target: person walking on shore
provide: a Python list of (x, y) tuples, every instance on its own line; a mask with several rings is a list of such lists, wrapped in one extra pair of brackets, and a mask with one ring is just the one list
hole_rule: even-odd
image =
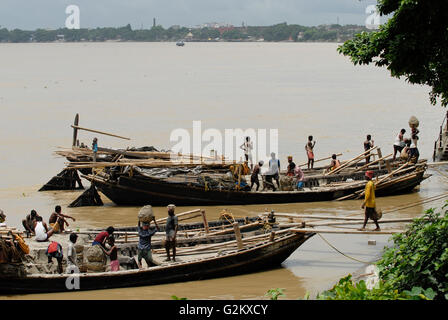
[(367, 171), (365, 174), (365, 178), (367, 181), (365, 188), (365, 198), (361, 206), (361, 208), (365, 210), (365, 216), (363, 226), (359, 231), (365, 231), (366, 224), (369, 218), (373, 220), (377, 228), (373, 231), (381, 231), (380, 227), (378, 223), (376, 211), (375, 190), (375, 186), (372, 180), (373, 176), (373, 171)]
[(176, 238), (178, 227), (178, 219), (174, 212), (175, 212), (175, 205), (171, 204), (172, 205), (168, 205), (168, 217), (166, 223), (166, 236), (165, 247), (167, 255), (167, 257), (166, 261), (170, 261), (171, 260), (170, 255), (170, 249), (172, 249), (173, 253), (173, 261), (177, 261), (175, 260), (176, 250)]
[(313, 141), (313, 136), (310, 135), (308, 138), (308, 141), (306, 145), (305, 144), (305, 149), (307, 153), (308, 161), (308, 169), (313, 169), (314, 163), (314, 147), (316, 143), (316, 141)]

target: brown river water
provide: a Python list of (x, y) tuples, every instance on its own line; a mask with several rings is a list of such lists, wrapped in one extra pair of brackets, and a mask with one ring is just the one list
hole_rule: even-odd
[[(131, 142), (98, 135), (100, 146), (119, 148), (149, 145), (167, 149), (171, 147), (170, 132), (177, 128), (192, 129), (192, 120), (201, 120), (203, 128), (215, 128), (222, 131), (227, 128), (278, 128), (280, 161), (285, 164), (287, 155), (293, 155), (297, 164), (305, 161), (304, 143), (311, 133), (317, 142), (315, 152), (317, 159), (341, 152), (341, 159), (348, 159), (360, 153), (366, 134), (371, 134), (385, 155), (391, 152), (394, 139), (401, 128), (408, 128), (407, 121), (412, 114), (420, 120), (420, 134), (419, 147), (422, 158), (431, 158), (434, 144), (445, 111), (439, 106), (431, 106), (428, 99), (429, 88), (409, 85), (402, 79), (391, 78), (386, 70), (373, 67), (353, 66), (349, 60), (336, 52), (337, 44), (255, 43), (188, 43), (181, 48), (172, 43), (60, 43), (56, 44), (0, 44), (0, 207), (7, 215), (8, 225), (19, 227), (21, 219), (34, 208), (47, 220), (55, 205), (60, 204), (64, 212), (76, 218), (69, 228), (75, 228), (135, 225), (138, 207), (117, 207), (103, 196), (105, 207), (66, 208), (81, 192), (36, 192), (40, 187), (63, 168), (65, 160), (52, 154), (59, 147), (70, 147), (72, 137), (71, 125), (76, 113), (80, 113), (80, 125), (131, 137)], [(283, 288), (287, 299), (302, 298), (307, 292), (313, 295), (331, 287), (341, 276), (361, 270), (366, 264), (349, 259), (332, 249), (320, 237), (315, 236), (305, 243), (277, 269), (253, 274), (191, 282), (134, 288), (7, 297), (0, 297), (9, 299), (169, 299), (173, 295), (195, 299), (260, 299), (271, 288)], [(282, 212), (341, 215), (361, 213), (359, 200), (339, 202), (324, 202), (293, 204), (205, 207), (208, 219), (217, 218), (224, 207), (237, 216), (257, 215), (267, 208)], [(375, 260), (388, 243), (389, 235), (323, 235), (331, 244), (347, 255), (366, 262)], [(429, 168), (428, 173), (433, 174), (412, 194), (380, 198), (377, 205), (386, 209), (425, 199), (448, 191), (447, 179)], [(431, 207), (440, 207), (444, 200), (434, 202), (392, 213), (388, 217), (414, 217)], [(89, 145), (95, 134), (82, 132), (79, 139)], [(164, 217), (166, 208), (155, 208), (156, 217)], [(197, 207), (178, 207), (177, 212), (186, 211)], [(368, 245), (368, 240), (376, 240), (376, 245)]]

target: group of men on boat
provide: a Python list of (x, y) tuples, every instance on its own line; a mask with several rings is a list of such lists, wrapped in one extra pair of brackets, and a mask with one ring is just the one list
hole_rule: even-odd
[[(67, 273), (71, 273), (74, 270), (79, 270), (75, 247), (78, 237), (76, 233), (67, 230), (63, 227), (69, 225), (66, 219), (71, 219), (76, 222), (76, 218), (61, 213), (61, 208), (58, 204), (49, 219), (49, 226), (44, 222), (42, 217), (33, 209), (22, 221), (22, 223), (28, 238), (34, 236), (34, 240), (38, 242), (50, 242), (47, 248), (46, 253), (48, 259), (48, 263), (52, 263), (54, 257), (57, 262), (57, 272), (63, 273), (63, 259), (64, 257), (62, 245), (56, 241), (49, 240), (54, 234), (61, 233), (67, 233), (69, 238), (66, 260), (67, 264)], [(159, 264), (153, 260), (151, 249), (151, 239), (154, 234), (160, 230), (154, 217), (154, 227), (150, 226), (152, 221), (148, 222), (138, 222), (138, 233), (139, 239), (137, 249), (138, 249), (137, 264), (140, 269), (142, 269), (142, 260), (144, 259), (148, 267)], [(92, 242), (92, 246), (99, 246), (105, 255), (109, 257), (110, 263), (110, 271), (119, 271), (120, 267), (118, 256), (118, 249), (115, 244), (114, 227), (110, 226), (105, 230), (97, 234)], [(171, 204), (167, 207), (168, 211), (168, 215), (165, 227), (166, 237), (165, 241), (166, 261), (176, 261), (176, 240), (178, 228), (178, 219), (175, 213), (175, 205)], [(6, 216), (1, 210), (0, 213), (0, 221), (3, 227)]]
[[(259, 175), (262, 175), (263, 181), (263, 189), (271, 189), (275, 191), (280, 188), (280, 160), (276, 158), (276, 154), (273, 152), (268, 164), (269, 168), (263, 175), (261, 171), (265, 162), (261, 160), (253, 166), (252, 154), (253, 144), (248, 135), (244, 142), (240, 147), (244, 152), (246, 167), (250, 162), (250, 174), (251, 180), (250, 191), (256, 186), (255, 191), (258, 191), (260, 187)], [(419, 152), (417, 147), (418, 135), (419, 131), (416, 126), (411, 124), (411, 137), (407, 138), (403, 137), (407, 130), (401, 129), (396, 138), (393, 145), (393, 161), (397, 160), (397, 153), (399, 154), (400, 160), (417, 162), (419, 157)], [(293, 162), (293, 157), (288, 155), (288, 164), (286, 172), (286, 176), (294, 178), (294, 189), (299, 190), (303, 190), (305, 175), (301, 168)], [(307, 166), (308, 169), (314, 169), (314, 150), (316, 143), (311, 134), (305, 146), (305, 150), (308, 159)], [(370, 163), (371, 156), (369, 151), (374, 147), (374, 141), (369, 133), (363, 144), (364, 150), (366, 153), (365, 163)], [(337, 159), (337, 155), (333, 154), (331, 158), (331, 163), (324, 171), (329, 172), (335, 170), (341, 166), (341, 162)]]

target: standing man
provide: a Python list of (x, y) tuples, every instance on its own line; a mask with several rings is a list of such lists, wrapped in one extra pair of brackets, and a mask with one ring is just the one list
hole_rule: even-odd
[(168, 217), (166, 223), (166, 238), (165, 247), (167, 255), (167, 257), (166, 261), (170, 261), (170, 249), (174, 250), (173, 251), (173, 261), (177, 261), (175, 260), (176, 250), (176, 238), (178, 227), (178, 219), (174, 212), (175, 212), (175, 205), (171, 204), (167, 206), (168, 210)]
[(394, 152), (392, 161), (395, 161), (396, 159), (396, 153), (398, 152), (399, 156), (405, 145), (404, 139), (404, 135), (406, 131), (403, 127), (400, 132), (395, 139), (394, 146), (393, 144)]
[(365, 217), (363, 227), (359, 230), (364, 231), (369, 218), (375, 222), (377, 228), (373, 231), (381, 231), (377, 221), (376, 211), (375, 192), (375, 186), (372, 180), (373, 176), (373, 171), (366, 171), (365, 178), (368, 182), (366, 183), (365, 190), (365, 199), (360, 207), (365, 210)]
[(58, 205), (55, 208), (55, 212), (52, 213), (49, 219), (49, 224), (51, 228), (53, 228), (55, 233), (64, 232), (64, 225), (66, 224), (68, 228), (69, 225), (66, 219), (67, 218), (69, 218), (76, 222), (76, 219), (70, 216), (62, 214), (61, 211), (61, 207), (62, 206)]
[[(374, 147), (374, 142), (371, 138), (371, 137), (370, 133), (366, 138), (366, 141), (364, 141), (364, 150), (367, 151)], [(366, 158), (366, 164), (370, 162), (370, 152), (366, 154), (369, 155)]]
[(151, 237), (160, 229), (156, 228), (150, 228), (150, 222), (143, 222), (143, 226), (141, 228), (141, 223), (139, 220), (138, 225), (138, 233), (139, 237), (138, 250), (138, 265), (139, 269), (142, 269), (142, 259), (145, 259), (147, 266), (150, 267), (156, 264), (152, 258), (151, 245)]
[(245, 159), (245, 161), (249, 163), (250, 160), (250, 167), (252, 171), (253, 169), (253, 163), (252, 156), (253, 144), (250, 140), (250, 138), (251, 137), (247, 136), (244, 143), (239, 147), (244, 151)]
[(75, 246), (74, 246), (76, 242), (78, 237), (76, 233), (71, 233), (69, 237), (69, 243), (67, 253), (67, 267), (66, 272), (70, 274), (72, 270), (76, 270), (78, 268), (77, 261), (77, 257), (76, 253)]
[(96, 137), (93, 140), (92, 144), (93, 158), (93, 162), (96, 162), (98, 149), (98, 141)]
[(313, 142), (313, 136), (310, 135), (308, 138), (308, 141), (306, 145), (305, 144), (305, 149), (307, 153), (308, 161), (308, 169), (313, 169), (314, 163), (314, 152), (313, 150), (316, 143), (316, 141)]
[(280, 188), (279, 178), (280, 166), (280, 160), (276, 158), (276, 155), (273, 151), (271, 154), (271, 158), (269, 161), (269, 169), (267, 173), (266, 174), (267, 178), (266, 180), (270, 183), (272, 184), (274, 191), (276, 191), (275, 187), (272, 181), (273, 178), (277, 183), (277, 188)]

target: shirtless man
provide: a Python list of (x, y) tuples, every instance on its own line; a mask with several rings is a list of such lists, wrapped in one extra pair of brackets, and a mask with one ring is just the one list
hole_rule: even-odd
[(68, 228), (69, 225), (66, 219), (67, 218), (71, 219), (76, 222), (76, 219), (70, 216), (62, 214), (61, 211), (61, 206), (57, 205), (55, 208), (55, 212), (53, 212), (49, 219), (49, 223), (51, 228), (53, 228), (55, 233), (64, 232), (64, 225), (66, 224)]
[(34, 224), (37, 217), (40, 217), (34, 209), (32, 211), (31, 209), (30, 215), (29, 213), (23, 221), (22, 219), (22, 224), (28, 234), (34, 234)]
[(310, 136), (309, 135), (307, 144), (305, 145), (305, 149), (307, 153), (308, 161), (308, 169), (313, 168), (314, 164), (314, 152), (313, 150), (316, 143), (316, 141), (313, 142), (313, 136)]

